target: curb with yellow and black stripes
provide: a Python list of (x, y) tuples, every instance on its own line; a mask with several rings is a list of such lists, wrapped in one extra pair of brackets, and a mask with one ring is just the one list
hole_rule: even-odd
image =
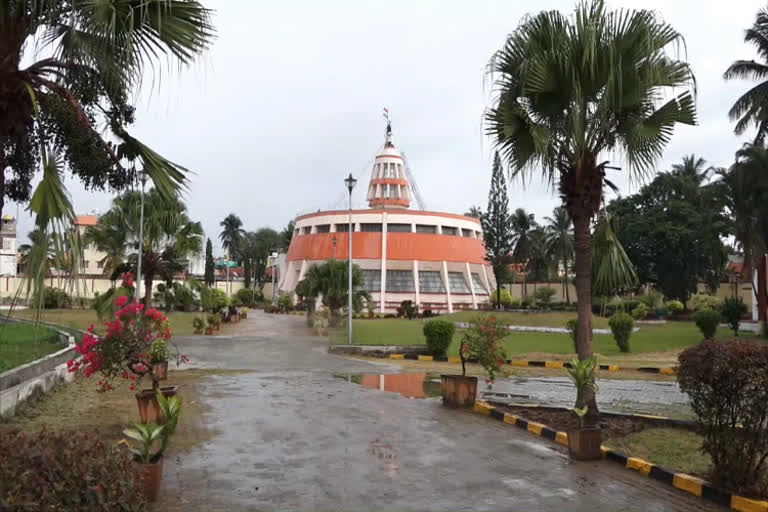
[[(768, 512), (768, 501), (755, 500), (736, 495), (713, 487), (708, 481), (686, 474), (674, 472), (639, 458), (631, 457), (603, 446), (602, 450), (604, 458), (621, 464), (628, 469), (637, 471), (646, 476), (679, 489), (740, 512)], [(477, 401), (474, 407), (476, 413), (487, 415), (494, 419), (519, 428), (553, 441), (564, 446), (568, 447), (568, 436), (566, 432), (557, 431), (543, 424), (527, 420), (519, 416), (504, 412), (485, 402)]]

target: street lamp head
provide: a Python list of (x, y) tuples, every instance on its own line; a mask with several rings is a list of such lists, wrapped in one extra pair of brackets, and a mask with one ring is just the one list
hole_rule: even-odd
[(357, 182), (357, 180), (353, 177), (351, 173), (349, 175), (344, 181), (348, 189), (350, 194), (351, 194), (352, 191)]
[(148, 173), (144, 170), (140, 170), (137, 174), (141, 183), (143, 188), (145, 186), (148, 178)]
[(332, 241), (334, 248), (337, 244), (337, 242), (338, 240), (336, 236), (333, 236)]

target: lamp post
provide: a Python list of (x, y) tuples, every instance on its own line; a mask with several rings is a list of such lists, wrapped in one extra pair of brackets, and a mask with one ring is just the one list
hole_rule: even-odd
[(357, 181), (351, 174), (344, 180), (349, 192), (349, 225), (348, 229), (349, 239), (348, 270), (348, 344), (352, 344), (353, 335), (352, 320), (353, 301), (352, 292), (352, 256), (353, 258), (352, 249), (353, 246), (352, 241), (353, 234), (352, 213), (352, 208), (351, 197), (352, 191)]
[(334, 235), (332, 239), (333, 249), (333, 259), (336, 260), (336, 248), (338, 240), (336, 236)]
[(142, 278), (141, 273), (142, 269), (143, 249), (143, 235), (144, 213), (144, 203), (145, 187), (147, 179), (147, 172), (143, 170), (138, 173), (141, 184), (140, 216), (139, 237), (138, 255), (137, 266), (136, 291), (136, 298), (141, 299), (141, 290)]

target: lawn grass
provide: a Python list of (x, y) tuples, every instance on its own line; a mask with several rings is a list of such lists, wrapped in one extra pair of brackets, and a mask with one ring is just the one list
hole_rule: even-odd
[[(440, 317), (458, 322), (470, 322), (483, 314), (495, 316), (498, 321), (506, 325), (548, 327), (565, 328), (567, 321), (577, 317), (576, 312), (518, 312), (496, 311), (461, 311), (446, 315)], [(593, 315), (592, 320), (594, 328), (608, 328), (608, 319), (603, 317)]]
[(36, 326), (28, 324), (9, 323), (0, 323), (0, 372), (5, 371), (20, 365), (33, 361), (65, 347), (59, 339), (58, 334), (55, 330), (42, 326)]
[[(69, 328), (86, 330), (91, 324), (95, 325), (96, 334), (106, 334), (106, 328), (104, 324), (106, 319), (99, 320), (96, 311), (87, 309), (53, 309), (40, 311), (39, 320), (56, 324)], [(193, 334), (192, 321), (194, 317), (204, 315), (200, 312), (177, 312), (167, 313), (168, 322), (173, 334), (179, 336)], [(38, 310), (18, 310), (13, 312), (12, 316), (32, 320), (37, 319)], [(222, 328), (227, 325), (222, 323)]]
[(701, 451), (703, 437), (693, 432), (681, 429), (663, 428), (653, 428), (631, 434), (622, 438), (609, 439), (603, 443), (610, 448), (622, 452), (628, 456), (641, 458), (670, 470), (689, 474), (706, 478), (710, 470), (711, 462), (709, 455)]
[[(639, 332), (634, 333), (630, 339), (631, 352), (626, 354), (621, 353), (611, 335), (595, 335), (594, 340), (596, 353), (603, 357), (630, 361), (639, 354), (675, 351), (700, 342), (703, 336), (693, 322), (669, 322), (664, 325), (641, 325)], [(367, 345), (416, 345), (425, 344), (422, 320), (392, 319), (364, 320), (359, 319), (353, 321), (354, 344)], [(557, 333), (510, 332), (503, 341), (510, 359), (535, 352), (537, 359), (545, 358), (547, 354), (558, 355), (560, 359), (573, 353), (573, 344), (567, 333)], [(331, 343), (336, 344), (346, 343), (346, 328), (332, 330), (329, 335)], [(458, 330), (448, 351), (448, 355), (457, 355), (462, 332)], [(734, 336), (730, 330), (721, 327), (717, 334), (718, 339), (730, 339)], [(743, 337), (748, 339), (750, 333), (745, 333)]]

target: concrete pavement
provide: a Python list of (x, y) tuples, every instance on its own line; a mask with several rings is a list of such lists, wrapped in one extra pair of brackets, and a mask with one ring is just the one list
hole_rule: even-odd
[(546, 510), (719, 510), (715, 506), (605, 461), (573, 463), (559, 446), (473, 414), (444, 409), (437, 400), (408, 399), (396, 394), (365, 388), (334, 377), (334, 373), (394, 373), (399, 368), (389, 363), (375, 364), (328, 355), (325, 341), (308, 333), (303, 318), (251, 313), (234, 338), (191, 338), (178, 340), (181, 349), (198, 367), (250, 370), (246, 373), (213, 377), (201, 384), (201, 396), (211, 408), (200, 420), (217, 434), (196, 451), (165, 461), (164, 490), (157, 510), (244, 511), (305, 510)]

